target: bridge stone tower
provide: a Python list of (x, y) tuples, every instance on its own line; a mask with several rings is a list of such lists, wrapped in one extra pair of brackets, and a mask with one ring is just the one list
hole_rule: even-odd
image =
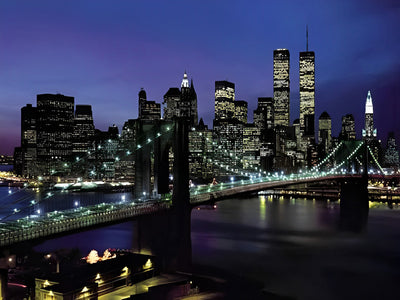
[[(191, 212), (189, 187), (188, 142), (189, 120), (185, 118), (175, 118), (171, 121), (158, 120), (150, 123), (139, 119), (136, 127), (137, 141), (137, 149), (135, 163), (135, 197), (142, 198), (151, 194), (162, 194), (169, 193), (169, 153), (172, 148), (173, 155), (173, 167), (172, 171), (173, 179), (172, 209), (163, 215), (158, 215), (153, 218), (146, 217), (138, 220), (136, 234), (138, 238), (138, 247), (139, 251), (146, 248), (163, 260), (163, 268), (169, 270), (190, 270), (191, 262), (190, 216)], [(154, 175), (152, 183), (152, 174)]]

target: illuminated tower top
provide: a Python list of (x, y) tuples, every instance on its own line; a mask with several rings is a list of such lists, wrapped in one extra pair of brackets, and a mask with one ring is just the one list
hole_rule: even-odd
[(188, 77), (186, 71), (185, 71), (183, 79), (181, 84), (181, 88), (189, 88), (189, 84)]
[(375, 139), (377, 135), (377, 131), (374, 127), (373, 116), (373, 106), (372, 99), (370, 91), (368, 91), (365, 107), (365, 127), (362, 132), (363, 138), (363, 139), (367, 139), (372, 140), (370, 139)]
[(373, 114), (373, 106), (372, 99), (370, 91), (368, 91), (365, 107), (365, 114)]

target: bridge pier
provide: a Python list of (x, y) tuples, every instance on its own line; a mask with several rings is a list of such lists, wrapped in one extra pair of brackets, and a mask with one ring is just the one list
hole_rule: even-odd
[(363, 176), (362, 178), (353, 178), (347, 179), (341, 182), (340, 203), (340, 228), (347, 231), (362, 232), (365, 228), (367, 223), (369, 207), (368, 190), (368, 182), (367, 177)]
[[(189, 166), (188, 160), (189, 156), (188, 141), (189, 122), (184, 118), (175, 118), (173, 124), (173, 133), (164, 137), (160, 137), (154, 145), (154, 178), (155, 188), (159, 194), (168, 192), (168, 152), (171, 146), (174, 153), (173, 178), (172, 208), (168, 211), (149, 216), (139, 218), (136, 222), (136, 226), (135, 230), (137, 250), (144, 253), (156, 255), (162, 260), (163, 269), (171, 271), (178, 270), (190, 271), (191, 265), (191, 212), (189, 186)], [(137, 155), (136, 166), (140, 171), (141, 157)], [(160, 123), (158, 127), (166, 126), (171, 127), (171, 123)], [(138, 190), (135, 194), (139, 195)]]

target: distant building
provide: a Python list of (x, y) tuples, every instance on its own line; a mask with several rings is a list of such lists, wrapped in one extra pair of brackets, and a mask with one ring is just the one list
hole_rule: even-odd
[(21, 163), (19, 175), (27, 176), (30, 177), (40, 175), (38, 174), (37, 163), (37, 108), (32, 106), (32, 104), (28, 104), (21, 109)]
[(202, 180), (210, 181), (213, 177), (213, 135), (211, 130), (204, 123), (202, 119), (200, 119), (199, 125), (195, 128), (189, 131), (189, 172), (191, 179), (195, 179), (197, 181), (204, 181)]
[(115, 179), (125, 180), (133, 182), (135, 178), (135, 170), (136, 142), (136, 124), (137, 120), (133, 119), (130, 119), (124, 123), (120, 136), (117, 153), (117, 158), (115, 162)]
[(235, 106), (234, 102), (235, 98), (235, 84), (227, 81), (215, 81), (215, 120), (219, 120), (230, 119), (235, 116)]
[(138, 96), (139, 96), (139, 119), (148, 120), (157, 120), (161, 119), (161, 104), (157, 103), (154, 101), (147, 101), (146, 93), (144, 89), (141, 89)]
[(352, 114), (346, 114), (346, 115), (342, 117), (342, 126), (341, 131), (339, 136), (339, 140), (347, 141), (354, 140), (356, 139), (355, 126), (355, 122), (354, 118)]
[(395, 132), (389, 132), (385, 151), (384, 156), (384, 167), (391, 168), (396, 171), (399, 167), (400, 166), (399, 153), (398, 147), (397, 147), (395, 138), (394, 133)]
[(166, 120), (171, 120), (175, 117), (187, 117), (190, 121), (190, 125), (193, 127), (197, 126), (198, 121), (197, 102), (197, 95), (194, 88), (193, 81), (192, 79), (190, 85), (189, 84), (187, 74), (185, 71), (181, 85), (181, 89), (173, 87), (169, 89), (167, 93), (164, 96), (164, 113), (163, 118)]
[(248, 104), (246, 101), (240, 100), (235, 100), (234, 103), (235, 110), (234, 117), (236, 119), (244, 124), (248, 123), (247, 122), (248, 114)]
[(300, 77), (299, 81), (300, 91), (300, 130), (304, 136), (314, 136), (314, 126), (315, 104), (315, 55), (313, 51), (308, 51), (304, 52), (300, 52), (299, 61), (299, 73)]
[(268, 171), (273, 171), (273, 160), (275, 153), (275, 142), (274, 119), (274, 103), (273, 98), (269, 97), (259, 97), (258, 100), (258, 104), (257, 108), (254, 112), (254, 124), (260, 131), (260, 165), (263, 170)]
[(319, 144), (324, 153), (325, 154), (329, 154), (328, 153), (331, 148), (332, 133), (330, 132), (332, 131), (331, 118), (328, 113), (325, 111), (320, 115), (319, 120), (318, 141)]
[(111, 179), (115, 178), (115, 168), (117, 159), (117, 155), (119, 147), (119, 133), (118, 128), (114, 125), (111, 127), (109, 127), (108, 131), (101, 131), (97, 129), (95, 131), (94, 141), (93, 142), (89, 157), (89, 165), (88, 174), (89, 178), (98, 179)]
[(373, 106), (372, 99), (370, 91), (368, 91), (368, 92), (365, 105), (365, 126), (362, 132), (362, 134), (363, 140), (367, 140), (376, 139), (377, 135), (377, 131), (374, 127), (373, 116)]
[(290, 126), (290, 79), (289, 75), (290, 71), (290, 55), (289, 50), (285, 49), (278, 49), (274, 51), (273, 59), (274, 65), (273, 69), (274, 95), (274, 122), (275, 126)]
[(41, 94), (37, 96), (37, 157), (39, 165), (43, 175), (55, 175), (64, 174), (64, 163), (71, 161), (73, 146), (74, 116), (74, 98), (58, 94)]
[(261, 129), (253, 124), (245, 124), (243, 128), (243, 156), (242, 160), (243, 164), (243, 169), (252, 172), (260, 171), (259, 166), (260, 168), (260, 149), (261, 141), (260, 143), (261, 133)]

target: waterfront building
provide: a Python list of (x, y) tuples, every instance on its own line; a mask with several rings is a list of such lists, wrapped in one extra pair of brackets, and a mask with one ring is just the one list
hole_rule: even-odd
[(38, 163), (41, 174), (48, 175), (56, 175), (65, 173), (65, 163), (71, 160), (73, 146), (72, 141), (74, 126), (74, 98), (58, 94), (41, 94), (37, 96), (37, 153)]
[(93, 120), (92, 109), (91, 105), (76, 105), (74, 121), (73, 142), (73, 155), (75, 159), (87, 156), (87, 152), (91, 145), (92, 140), (94, 136), (94, 129), (95, 131)]
[(290, 71), (290, 55), (289, 50), (285, 49), (279, 49), (275, 50), (274, 49), (273, 60), (274, 65), (273, 70), (274, 110), (274, 126), (290, 126), (290, 79), (289, 75)]
[(342, 126), (341, 131), (339, 135), (339, 140), (346, 141), (354, 140), (356, 139), (355, 126), (355, 122), (354, 118), (352, 114), (346, 114), (346, 115), (342, 117)]

